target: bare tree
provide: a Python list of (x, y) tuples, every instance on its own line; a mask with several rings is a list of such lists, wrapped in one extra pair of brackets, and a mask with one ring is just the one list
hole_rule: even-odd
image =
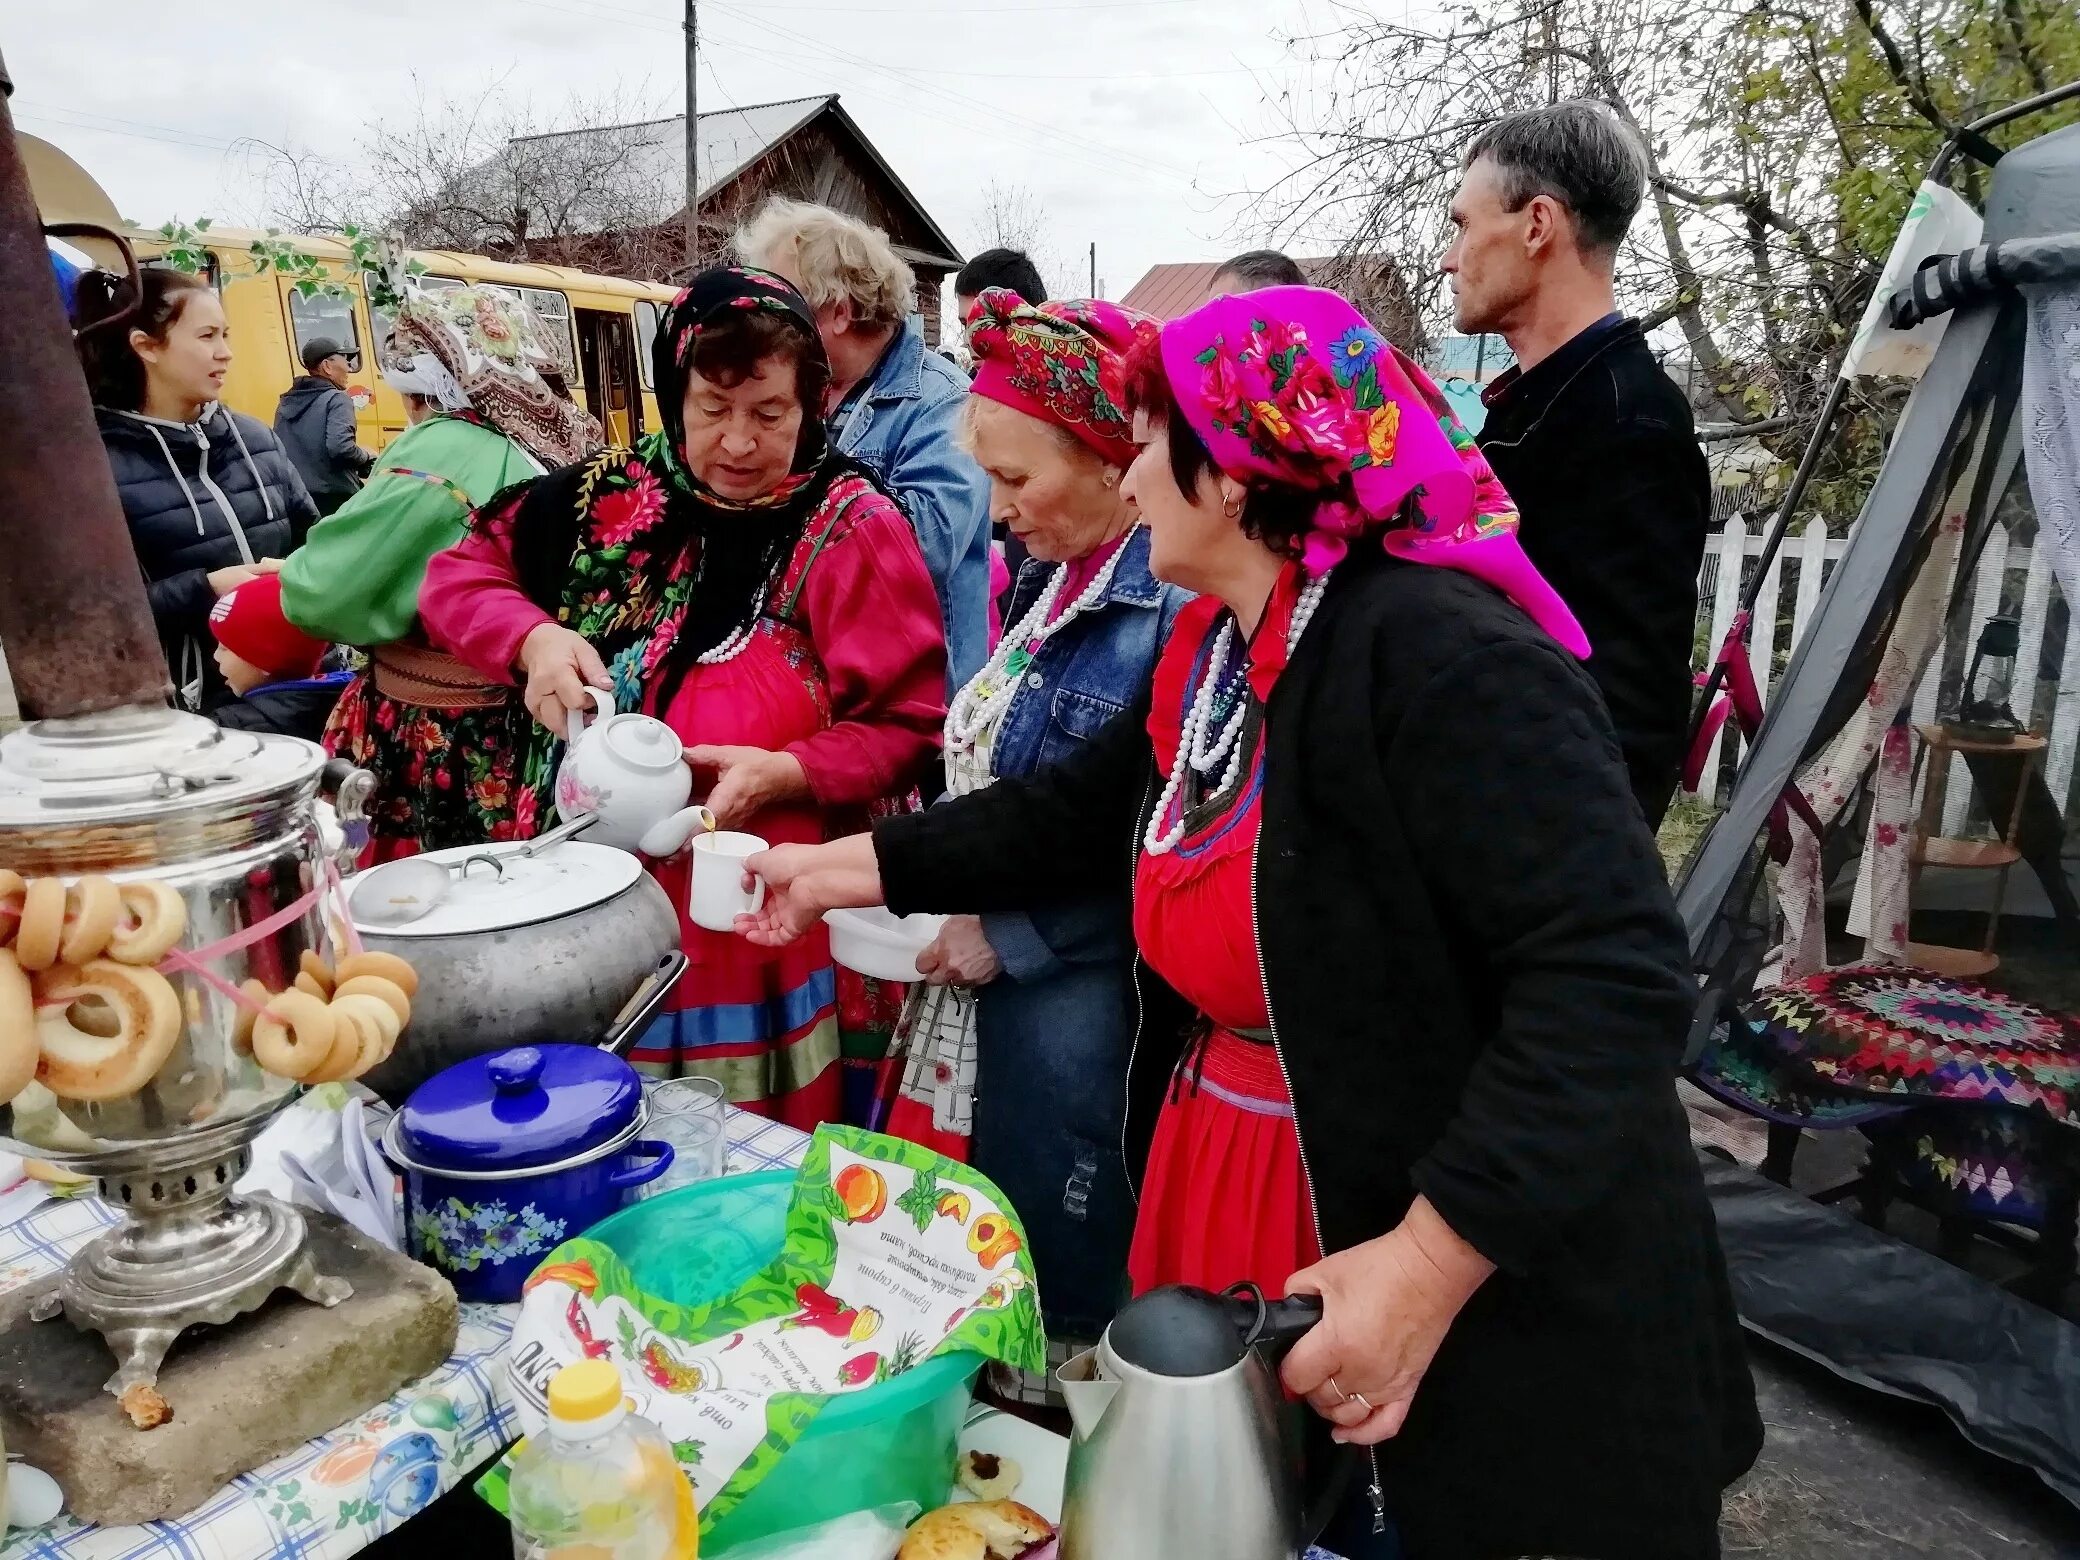
[(413, 247), (460, 250), (522, 260), (580, 265), (621, 275), (664, 278), (683, 261), (683, 240), (672, 228), (684, 202), (676, 165), (677, 121), (657, 117), (657, 105), (623, 85), (593, 95), (577, 94), (546, 114), (493, 83), (473, 97), (430, 99), (422, 91), (409, 121), (371, 125), (362, 145), (370, 203)]
[(255, 190), (261, 225), (299, 234), (334, 233), (348, 226), (366, 226), (372, 213), (370, 197), (352, 169), (301, 146), (281, 146), (255, 137), (242, 140), (235, 149)]
[[(1295, 153), (1290, 172), (1259, 198), (1253, 216), (1281, 231), (1344, 232), (1346, 251), (1394, 255), (1428, 318), (1444, 325), (1450, 312), (1437, 261), (1448, 241), (1447, 209), (1469, 142), (1492, 119), (1513, 110), (1576, 96), (1604, 101), (1639, 132), (1649, 157), (1649, 204), (1619, 259), (1620, 296), (1650, 327), (1678, 332), (1692, 371), (1692, 396), (1706, 418), (1750, 427), (1788, 449), (1800, 440), (1829, 383), (1921, 171), (1944, 135), (1988, 105), (2015, 99), (2080, 67), (2080, 13), (2069, 7), (1942, 0), (1513, 0), (1488, 8), (1462, 2), (1412, 21), (1363, 16), (1320, 36), (1289, 39), (1315, 89), (1273, 99), (1274, 135)], [(1864, 424), (1845, 441), (1860, 462), (1882, 445), (1875, 424), (1899, 399), (1887, 390), (1859, 399)]]
[[(976, 223), (980, 238), (977, 249), (1002, 247), (1021, 250), (1032, 260), (1052, 294), (1070, 277), (1053, 239), (1050, 220), (1044, 205), (1027, 185), (1006, 185), (992, 179), (982, 189)], [(1073, 279), (1068, 285), (1075, 290)]]

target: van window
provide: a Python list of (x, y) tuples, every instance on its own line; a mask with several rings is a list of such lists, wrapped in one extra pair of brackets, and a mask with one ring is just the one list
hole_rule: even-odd
[(339, 344), (353, 364), (358, 364), (361, 350), (352, 298), (319, 294), (307, 297), (292, 289), (289, 294), (289, 308), (294, 337), (295, 354), (299, 364), (308, 343), (319, 338), (327, 338)]
[(569, 300), (563, 292), (551, 289), (520, 288), (519, 293), (539, 323), (548, 346), (562, 369), (566, 382), (576, 379), (577, 361)]
[(634, 317), (636, 322), (638, 367), (644, 389), (654, 390), (652, 367), (654, 342), (661, 323), (662, 306), (648, 299), (636, 299), (634, 303)]

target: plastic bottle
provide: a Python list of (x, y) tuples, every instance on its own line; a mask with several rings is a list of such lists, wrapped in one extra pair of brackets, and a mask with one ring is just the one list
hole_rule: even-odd
[(523, 1442), (515, 1457), (508, 1494), (515, 1560), (695, 1560), (698, 1530), (690, 1488), (660, 1430), (630, 1410), (617, 1370), (605, 1360), (589, 1360), (564, 1367), (550, 1380), (547, 1433)]

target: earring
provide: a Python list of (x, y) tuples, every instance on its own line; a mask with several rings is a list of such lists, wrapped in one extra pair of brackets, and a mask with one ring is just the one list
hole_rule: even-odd
[(1119, 473), (1117, 469), (1108, 467), (1103, 474), (1103, 484), (1109, 489), (1116, 487), (1119, 480)]

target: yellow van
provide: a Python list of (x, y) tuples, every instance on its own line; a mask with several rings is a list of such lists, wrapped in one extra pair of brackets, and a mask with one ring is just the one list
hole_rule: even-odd
[[(225, 403), (271, 424), (278, 399), (299, 373), (302, 346), (322, 336), (339, 342), (348, 352), (361, 443), (378, 450), (406, 427), (404, 403), (377, 372), (376, 350), (390, 329), (383, 310), (372, 308), (347, 244), (327, 236), (292, 237), (294, 248), (317, 259), (347, 294), (303, 296), (277, 271), (258, 272), (252, 254), (258, 231), (212, 227), (200, 237), (229, 321), (234, 358), (225, 382)], [(413, 251), (409, 257), (425, 269), (415, 284), (427, 288), (479, 285), (510, 293), (528, 304), (543, 326), (575, 398), (601, 419), (611, 441), (619, 445), (660, 424), (650, 380), (650, 345), (673, 289), (552, 266), (506, 263), (480, 256), (442, 251)], [(132, 229), (128, 234), (142, 262), (163, 253), (166, 244), (155, 231)]]

